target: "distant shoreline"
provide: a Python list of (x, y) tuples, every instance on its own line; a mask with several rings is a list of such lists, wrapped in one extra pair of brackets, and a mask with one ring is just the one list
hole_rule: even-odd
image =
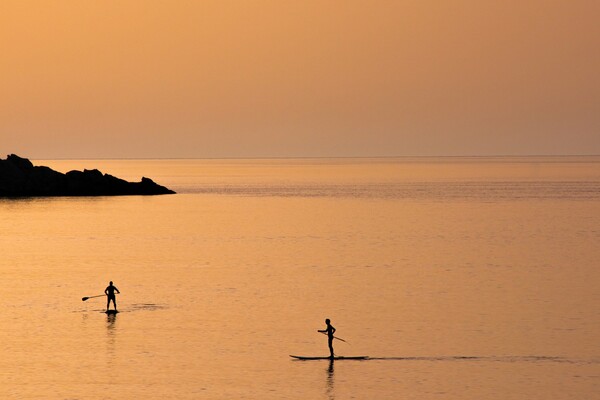
[(174, 191), (156, 183), (151, 179), (143, 176), (139, 182), (130, 182), (112, 175), (103, 173), (97, 169), (71, 170), (65, 173), (60, 172), (44, 165), (35, 165), (29, 159), (13, 154), (9, 154), (6, 159), (0, 159), (0, 197), (4, 198), (25, 197), (54, 197), (77, 196), (103, 196), (156, 195), (175, 194)]

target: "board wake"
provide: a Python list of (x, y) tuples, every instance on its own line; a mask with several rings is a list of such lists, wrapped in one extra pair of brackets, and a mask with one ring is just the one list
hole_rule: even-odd
[[(298, 360), (333, 360), (329, 357), (325, 357), (321, 356), (321, 357), (302, 356), (290, 355), (290, 357), (291, 357)], [(366, 360), (370, 357), (366, 356), (337, 356), (332, 359), (335, 360)]]

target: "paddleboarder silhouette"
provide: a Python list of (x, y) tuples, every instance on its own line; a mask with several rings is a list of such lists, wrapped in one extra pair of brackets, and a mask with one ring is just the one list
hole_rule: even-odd
[(107, 296), (107, 311), (109, 311), (109, 306), (112, 299), (112, 303), (113, 301), (115, 311), (117, 311), (116, 299), (115, 292), (120, 294), (120, 292), (116, 286), (114, 286), (112, 281), (110, 281), (108, 286), (104, 291)]
[(333, 345), (334, 334), (336, 330), (330, 323), (330, 319), (326, 319), (325, 321), (327, 326), (326, 329), (322, 330), (318, 330), (318, 332), (325, 333), (327, 334), (328, 338), (328, 344), (330, 352), (330, 358), (332, 359), (334, 358), (334, 354)]

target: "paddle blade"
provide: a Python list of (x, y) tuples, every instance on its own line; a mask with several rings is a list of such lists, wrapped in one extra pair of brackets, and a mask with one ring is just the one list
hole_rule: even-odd
[(82, 301), (85, 301), (89, 299), (89, 297), (84, 297), (83, 296)]

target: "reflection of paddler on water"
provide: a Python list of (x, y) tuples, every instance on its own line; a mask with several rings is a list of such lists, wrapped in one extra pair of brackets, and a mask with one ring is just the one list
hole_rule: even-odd
[(325, 333), (328, 337), (328, 345), (330, 352), (330, 358), (333, 359), (334, 357), (334, 353), (333, 344), (334, 334), (336, 330), (331, 324), (330, 319), (325, 319), (326, 325), (326, 329), (322, 330), (318, 330), (318, 332)]
[(109, 311), (109, 307), (111, 300), (112, 300), (114, 307), (116, 313), (117, 309), (115, 292), (120, 294), (120, 292), (116, 286), (114, 286), (112, 281), (109, 281), (109, 286), (105, 289), (104, 293), (106, 294), (107, 298), (107, 307), (106, 311), (108, 312)]

